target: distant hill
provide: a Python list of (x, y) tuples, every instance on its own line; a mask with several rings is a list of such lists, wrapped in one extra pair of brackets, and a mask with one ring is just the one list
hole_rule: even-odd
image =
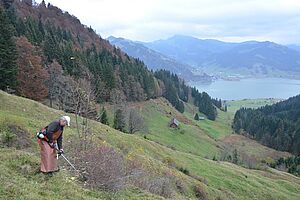
[(224, 72), (229, 74), (238, 73), (242, 75), (257, 76), (300, 76), (300, 52), (296, 51), (297, 47), (298, 46), (288, 47), (271, 42), (263, 42), (251, 41), (240, 43), (229, 43), (216, 40), (204, 40), (187, 36), (179, 36), (177, 35), (165, 40), (160, 40), (144, 44), (150, 48), (179, 61), (189, 64), (212, 74), (218, 74), (218, 72)]
[(212, 78), (205, 73), (194, 75), (191, 71), (192, 67), (187, 64), (181, 63), (169, 57), (147, 47), (143, 44), (139, 42), (135, 42), (127, 39), (110, 36), (107, 38), (110, 43), (118, 47), (129, 55), (133, 57), (137, 58), (143, 61), (150, 69), (154, 70), (165, 69), (177, 74), (182, 77), (188, 81), (190, 80), (206, 82), (210, 82)]

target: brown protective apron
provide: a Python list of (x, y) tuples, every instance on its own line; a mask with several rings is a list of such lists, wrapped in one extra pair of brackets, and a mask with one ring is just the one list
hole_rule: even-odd
[[(47, 173), (50, 172), (54, 172), (59, 170), (58, 165), (57, 158), (57, 153), (55, 149), (50, 147), (50, 146), (47, 141), (46, 141), (42, 139), (38, 139), (38, 141), (41, 151), (41, 172)], [(61, 129), (53, 134), (53, 142), (56, 143), (58, 139), (62, 132)]]

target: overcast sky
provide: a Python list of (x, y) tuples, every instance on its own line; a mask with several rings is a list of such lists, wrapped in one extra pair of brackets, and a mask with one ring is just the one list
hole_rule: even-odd
[[(112, 35), (118, 37), (122, 37), (134, 40), (149, 41), (168, 38), (176, 34), (193, 36), (202, 39), (206, 38), (217, 39), (224, 41), (239, 41), (254, 40), (263, 41), (268, 40), (283, 44), (300, 44), (300, 0), (86, 0), (82, 1), (66, 0), (45, 0), (50, 3), (76, 16), (84, 24), (92, 27), (99, 34), (104, 38)], [(42, 0), (35, 0), (39, 3)]]

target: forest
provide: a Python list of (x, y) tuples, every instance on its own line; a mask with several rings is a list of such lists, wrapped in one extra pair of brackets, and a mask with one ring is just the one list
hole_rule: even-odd
[(236, 133), (242, 134), (254, 139), (260, 142), (265, 145), (278, 150), (290, 152), (296, 155), (300, 155), (300, 95), (292, 97), (287, 100), (279, 102), (275, 104), (262, 107), (258, 109), (242, 108), (235, 113), (233, 124), (233, 128)]

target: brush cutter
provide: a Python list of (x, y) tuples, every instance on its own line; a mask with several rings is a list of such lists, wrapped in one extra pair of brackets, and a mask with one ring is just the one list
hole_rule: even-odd
[[(59, 156), (62, 156), (69, 165), (77, 172), (80, 177), (80, 178), (82, 181), (86, 181), (87, 180), (87, 176), (86, 178), (81, 172), (80, 174), (80, 171), (76, 169), (74, 165), (67, 159), (63, 153), (57, 153), (57, 160)], [(60, 152), (60, 149), (59, 151), (58, 146), (54, 146), (55, 150), (58, 152)]]

